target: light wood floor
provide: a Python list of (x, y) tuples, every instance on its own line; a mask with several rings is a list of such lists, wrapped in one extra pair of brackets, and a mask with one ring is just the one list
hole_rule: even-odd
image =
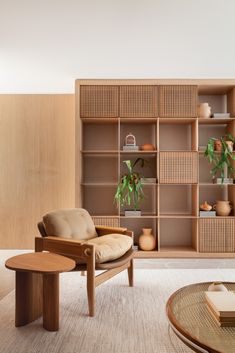
[[(222, 268), (235, 268), (235, 260), (231, 259), (168, 259), (136, 259), (134, 262), (134, 267), (140, 269), (160, 269), (158, 268), (167, 269), (173, 269), (180, 268), (184, 269), (191, 268), (197, 269)], [(15, 288), (15, 272), (5, 268), (5, 262), (8, 258), (22, 253), (31, 252), (31, 250), (0, 250), (0, 300)]]

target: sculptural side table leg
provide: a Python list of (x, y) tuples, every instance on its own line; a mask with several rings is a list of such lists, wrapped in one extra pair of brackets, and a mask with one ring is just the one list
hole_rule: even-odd
[(57, 331), (59, 328), (59, 275), (58, 273), (56, 274), (44, 274), (43, 277), (43, 327), (49, 331)]
[(15, 305), (15, 325), (16, 327), (25, 325), (39, 318), (42, 314), (42, 275), (37, 273), (16, 271), (16, 282)]

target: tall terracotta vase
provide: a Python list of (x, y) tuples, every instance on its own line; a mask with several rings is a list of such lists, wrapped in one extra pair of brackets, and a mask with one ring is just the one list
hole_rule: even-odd
[(143, 228), (142, 231), (143, 232), (139, 237), (139, 245), (140, 249), (146, 251), (150, 251), (156, 248), (156, 240), (154, 236), (153, 234), (152, 236), (152, 229), (150, 228)]

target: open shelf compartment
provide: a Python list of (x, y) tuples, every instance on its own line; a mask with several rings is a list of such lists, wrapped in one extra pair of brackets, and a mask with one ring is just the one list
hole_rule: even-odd
[(96, 184), (97, 183), (107, 184), (112, 183), (118, 183), (118, 172), (119, 168), (118, 159), (118, 155), (106, 154), (100, 154), (96, 155), (92, 154), (85, 154), (83, 157), (83, 169), (82, 167), (83, 175), (83, 183), (87, 184), (92, 183)]
[[(158, 236), (157, 225), (158, 222), (156, 218), (141, 218), (141, 217), (137, 219), (135, 218), (121, 217), (120, 222), (121, 227), (126, 227), (134, 231), (134, 241), (135, 245), (138, 245), (138, 241), (139, 237), (143, 232), (142, 231), (143, 228), (150, 228), (152, 229), (152, 233), (156, 238), (156, 240), (158, 240)], [(159, 249), (158, 248), (158, 245), (157, 245), (155, 250)], [(156, 241), (156, 244), (158, 244), (158, 241)]]
[(165, 219), (160, 218), (159, 235), (160, 240), (159, 249), (161, 251), (171, 251), (175, 248), (175, 251), (197, 251), (197, 219), (192, 219), (184, 218), (186, 219), (169, 218)]
[(180, 119), (180, 121), (173, 119), (160, 119), (159, 128), (159, 151), (197, 151), (197, 123), (196, 119)]
[(83, 185), (82, 192), (83, 204), (83, 208), (85, 208), (90, 214), (94, 216), (113, 215), (118, 215), (118, 209), (114, 201), (114, 197), (116, 190), (116, 185)]
[(197, 185), (160, 185), (159, 190), (159, 212), (160, 216), (167, 216), (171, 217), (172, 215), (179, 216), (197, 216), (197, 189), (198, 191)]
[(120, 149), (123, 150), (123, 146), (125, 145), (125, 139), (127, 135), (131, 133), (135, 136), (136, 140), (136, 145), (139, 146), (139, 150), (143, 144), (152, 144), (155, 148), (156, 151), (157, 147), (157, 121), (153, 120), (155, 121), (148, 120), (144, 123), (143, 120), (131, 122), (130, 122), (129, 118), (126, 122), (124, 119), (121, 119), (120, 126)]
[(118, 152), (118, 122), (114, 121), (110, 121), (104, 122), (105, 121), (97, 122), (93, 118), (94, 122), (83, 122), (82, 127), (83, 131), (82, 138), (82, 151), (114, 151)]

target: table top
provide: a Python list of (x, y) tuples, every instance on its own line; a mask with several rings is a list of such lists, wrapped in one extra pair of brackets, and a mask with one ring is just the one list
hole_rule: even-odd
[[(199, 283), (184, 287), (172, 294), (167, 303), (166, 309), (168, 318), (172, 327), (182, 340), (192, 344), (191, 348), (198, 352), (225, 353), (235, 353), (235, 327), (225, 327), (221, 328), (214, 320), (209, 311), (206, 305), (205, 294), (204, 292), (207, 291), (208, 287), (211, 283)], [(222, 282), (227, 288), (229, 290), (235, 291), (235, 283)], [(198, 350), (194, 347), (194, 343), (198, 349)]]
[(9, 269), (17, 271), (28, 272), (34, 272), (39, 273), (52, 274), (69, 271), (73, 269), (76, 265), (75, 261), (69, 258), (56, 254), (52, 253), (40, 252), (33, 252), (35, 253), (30, 253), (18, 255), (10, 258), (6, 261), (5, 266)]

